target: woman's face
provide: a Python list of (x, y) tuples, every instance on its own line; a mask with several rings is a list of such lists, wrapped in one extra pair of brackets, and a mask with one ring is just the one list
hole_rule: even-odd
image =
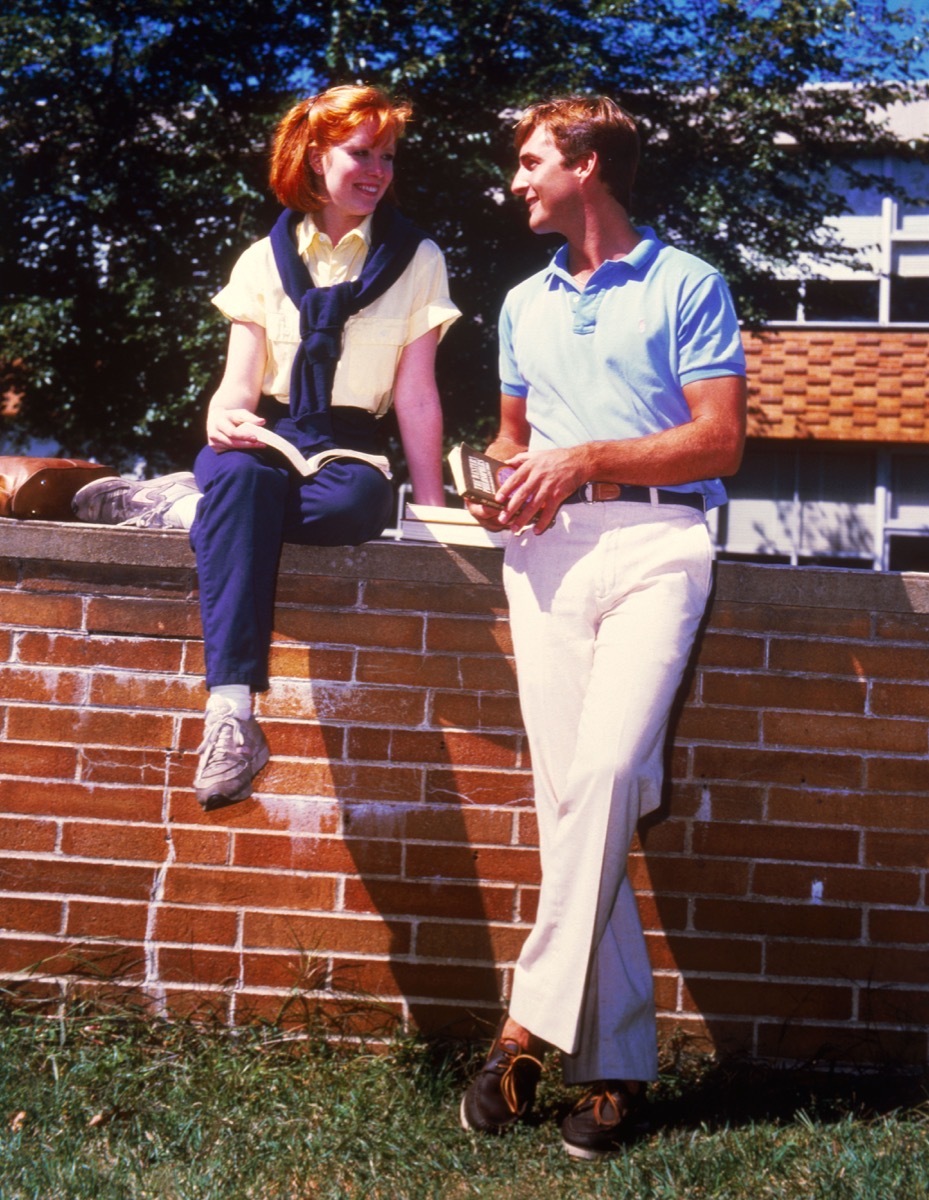
[(322, 178), (327, 196), (326, 209), (331, 208), (330, 216), (338, 214), (343, 221), (356, 224), (373, 212), (393, 180), (396, 140), (391, 134), (377, 140), (376, 126), (372, 120), (362, 125), (345, 140), (332, 147), (325, 153), (311, 155), (311, 166)]

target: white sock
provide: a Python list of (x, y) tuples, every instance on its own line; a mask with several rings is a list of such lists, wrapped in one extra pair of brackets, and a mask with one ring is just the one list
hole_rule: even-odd
[(171, 505), (165, 514), (165, 523), (167, 527), (189, 530), (192, 526), (198, 503), (201, 498), (199, 493), (185, 495)]
[(241, 720), (247, 720), (252, 714), (251, 692), (248, 685), (221, 685), (211, 688), (207, 705), (207, 713), (220, 706), (225, 710), (231, 706), (234, 715)]

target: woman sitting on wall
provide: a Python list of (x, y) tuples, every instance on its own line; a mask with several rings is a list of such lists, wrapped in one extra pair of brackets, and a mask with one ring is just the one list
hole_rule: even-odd
[(190, 535), (197, 561), (209, 700), (194, 787), (199, 803), (208, 810), (249, 797), (254, 777), (268, 761), (270, 751), (252, 710), (252, 695), (269, 688), (268, 665), (279, 554), (284, 541), (310, 545), (355, 545), (379, 536), (391, 517), (394, 493), (384, 468), (360, 458), (336, 457), (307, 478), (260, 440), (260, 429), (273, 430), (306, 457), (330, 448), (378, 457), (378, 421), (393, 404), (417, 503), (444, 504), (441, 451), (442, 419), (434, 368), (438, 340), (459, 313), (449, 298), (445, 264), (439, 248), (402, 217), (391, 202), (395, 152), (410, 110), (373, 87), (339, 86), (299, 103), (284, 116), (275, 133), (270, 170), (271, 188), (285, 208), (270, 235), (245, 250), (214, 302), (232, 322), (225, 373), (207, 411), (207, 444), (197, 457), (194, 474), (145, 483), (106, 479), (85, 487), (74, 502), (81, 520), (187, 525), (195, 508)]

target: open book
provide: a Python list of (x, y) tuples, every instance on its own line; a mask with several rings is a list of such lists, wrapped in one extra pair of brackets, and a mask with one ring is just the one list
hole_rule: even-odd
[(392, 478), (389, 462), (385, 456), (345, 448), (331, 448), (320, 451), (307, 458), (302, 455), (292, 444), (278, 434), (260, 425), (255, 425), (253, 433), (256, 438), (266, 445), (279, 451), (301, 475), (308, 477), (313, 475), (329, 462), (336, 459), (353, 459), (365, 462), (381, 471), (388, 480)]

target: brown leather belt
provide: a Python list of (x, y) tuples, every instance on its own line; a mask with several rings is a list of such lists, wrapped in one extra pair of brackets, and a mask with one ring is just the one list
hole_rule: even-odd
[(565, 499), (564, 503), (592, 503), (610, 501), (619, 501), (650, 504), (654, 502), (663, 505), (682, 505), (705, 512), (705, 497), (700, 492), (679, 492), (666, 489), (655, 489), (639, 485), (625, 485), (608, 482), (591, 482), (583, 485)]

